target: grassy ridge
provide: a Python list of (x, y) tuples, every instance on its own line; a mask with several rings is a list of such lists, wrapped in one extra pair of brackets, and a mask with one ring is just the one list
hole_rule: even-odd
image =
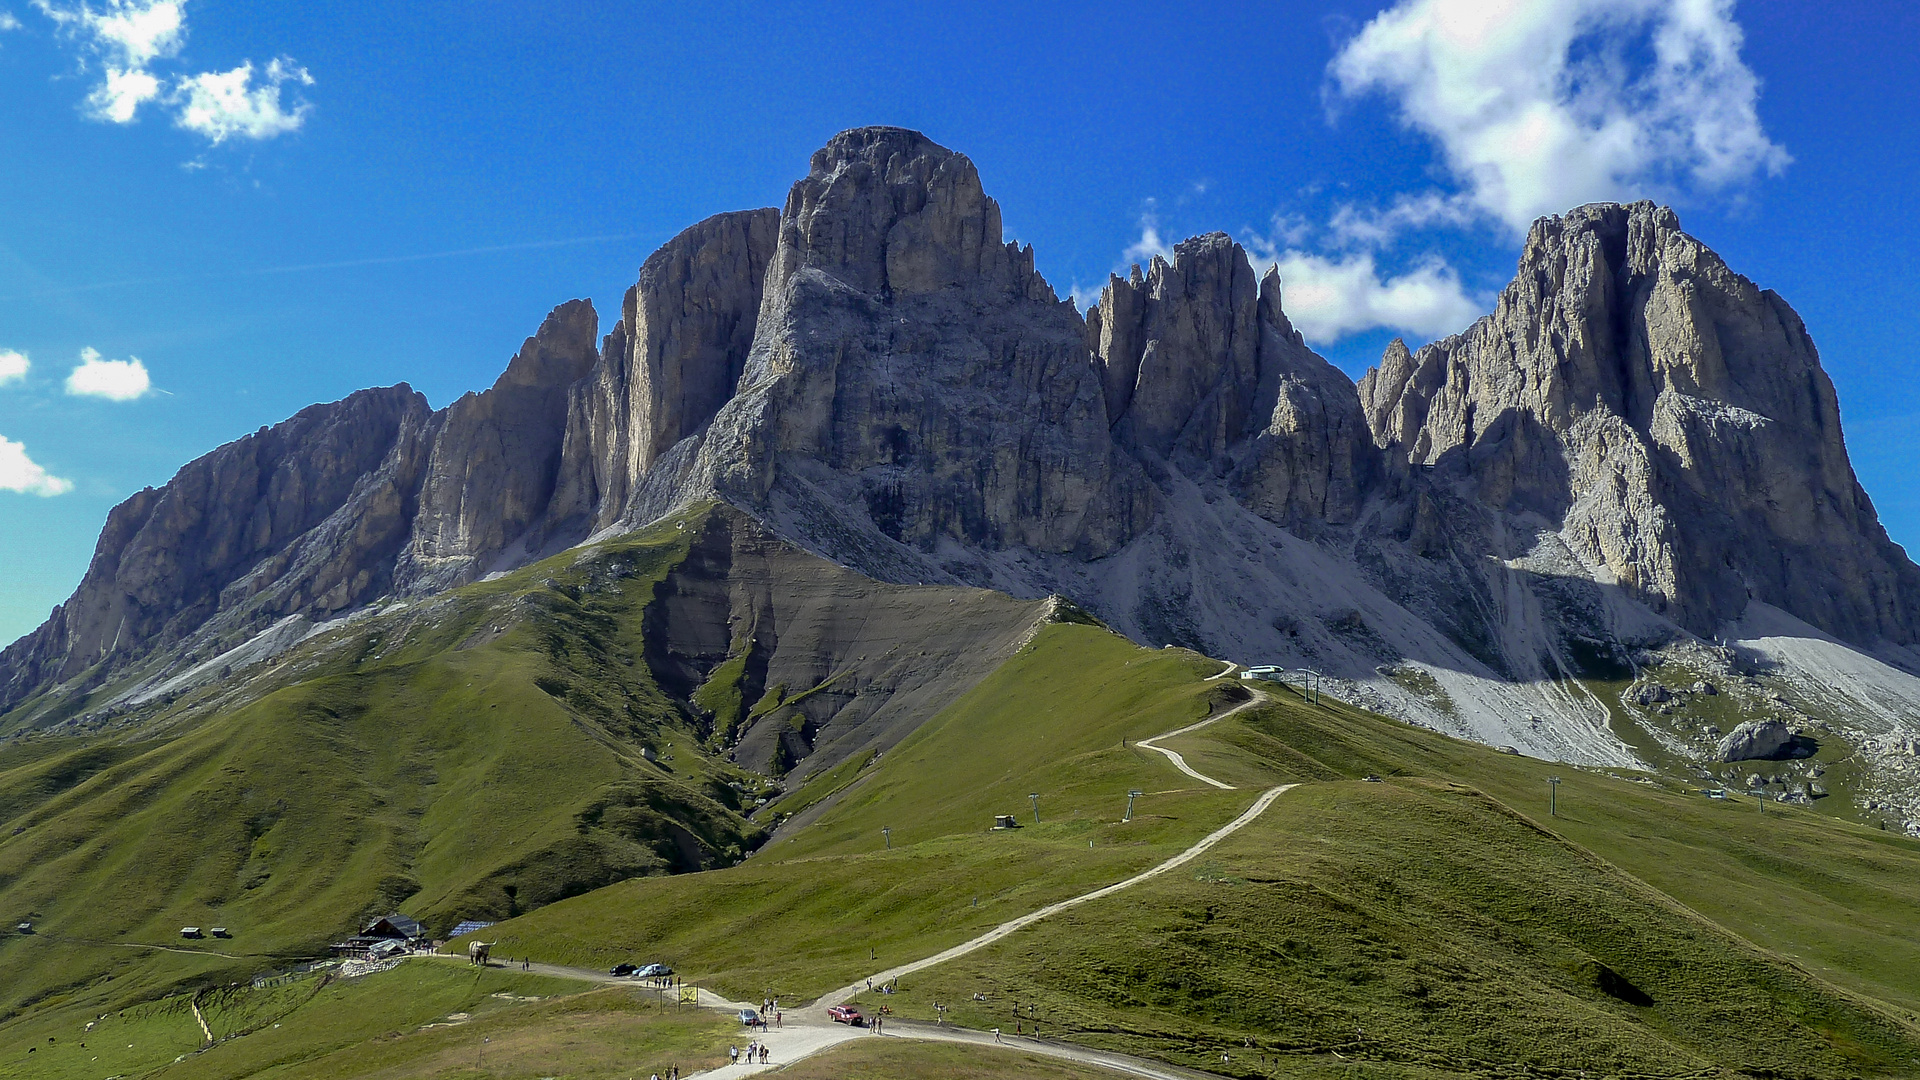
[(1186, 725), (1228, 706), (1233, 684), (1202, 681), (1221, 665), (1186, 650), (1145, 650), (1102, 628), (1074, 623), (1045, 626), (1023, 650), (875, 763), (863, 762), (823, 776), (772, 807), (777, 812), (799, 813), (836, 790), (845, 792), (804, 828), (784, 831), (758, 858), (783, 859), (865, 850), (889, 827), (894, 844), (983, 831), (999, 813), (1033, 824), (1031, 793), (1038, 793), (1041, 821), (1116, 821), (1124, 815), (1127, 790), (1145, 787), (1157, 793), (1139, 805), (1146, 816), (1159, 801), (1204, 798), (1210, 789), (1171, 769), (1162, 756), (1135, 748), (1130, 743)]
[(1307, 710), (1295, 698), (1252, 714), (1213, 736), (1244, 753), (1283, 760), (1300, 773), (1333, 779), (1366, 775), (1442, 777), (1470, 785), (1539, 820), (1547, 820), (1549, 777), (1561, 778), (1552, 830), (1751, 942), (1776, 952), (1839, 985), (1884, 1000), (1906, 1015), (1920, 1014), (1920, 862), (1920, 843), (1882, 831), (1839, 822), (1814, 810), (1745, 800), (1711, 801), (1684, 783), (1581, 769), (1496, 753), (1339, 704)]
[[(1043, 628), (1019, 654), (880, 759), (850, 762), (797, 791), (774, 809), (803, 811), (813, 802), (841, 793), (816, 820), (780, 834), (745, 865), (724, 873), (626, 882), (563, 902), (486, 931), (502, 953), (599, 968), (622, 960), (663, 961), (736, 996), (752, 998), (768, 989), (807, 1000), (879, 967), (934, 953), (1025, 912), (1128, 876), (1170, 856), (1245, 809), (1246, 793), (1219, 791), (1174, 771), (1163, 756), (1123, 744), (1203, 719), (1232, 687), (1202, 681), (1220, 666), (1183, 650), (1145, 651), (1100, 627), (1057, 623)], [(1013, 813), (1027, 823), (1017, 831), (990, 832), (993, 815)], [(1121, 824), (1128, 789), (1148, 790), (1132, 822)], [(1028, 792), (1042, 792), (1041, 825), (1034, 825)]]
[[(460, 917), (503, 917), (625, 877), (737, 861), (758, 831), (729, 804), (731, 768), (698, 752), (700, 733), (687, 725), (639, 663), (641, 618), (655, 586), (686, 552), (686, 532), (669, 523), (577, 560), (570, 555), (505, 578), (361, 621), (320, 637), (247, 685), (242, 700), (180, 701), (144, 728), (167, 736), (119, 741), (36, 738), (0, 755), (0, 918), (35, 922), (35, 935), (0, 937), (0, 1017), (51, 995), (77, 995), (100, 1007), (157, 991), (169, 979), (234, 979), (277, 964), (276, 957), (311, 955), (370, 915), (401, 907), (441, 930)], [(232, 941), (180, 941), (183, 925), (233, 927)], [(658, 745), (671, 760), (645, 761), (641, 749)]]

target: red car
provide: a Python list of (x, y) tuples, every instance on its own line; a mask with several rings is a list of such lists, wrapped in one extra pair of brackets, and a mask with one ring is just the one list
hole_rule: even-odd
[(864, 1018), (858, 1010), (850, 1006), (839, 1005), (831, 1007), (827, 1010), (829, 1016), (833, 1021), (856, 1026), (864, 1025)]

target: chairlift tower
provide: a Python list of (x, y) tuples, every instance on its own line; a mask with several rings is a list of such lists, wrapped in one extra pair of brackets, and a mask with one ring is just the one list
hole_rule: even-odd
[(1037, 805), (1038, 796), (1037, 792), (1029, 794), (1029, 798), (1032, 805), (1036, 825), (1040, 824), (1040, 818)]
[(890, 827), (883, 827), (882, 830), (885, 843), (886, 849), (890, 850)]
[(1557, 776), (1551, 776), (1547, 781), (1550, 786), (1550, 817), (1557, 817), (1557, 788), (1562, 779)]
[(1143, 791), (1137, 790), (1129, 790), (1127, 794), (1128, 800), (1126, 813), (1123, 822), (1130, 822), (1133, 812), (1135, 799), (1143, 795)]

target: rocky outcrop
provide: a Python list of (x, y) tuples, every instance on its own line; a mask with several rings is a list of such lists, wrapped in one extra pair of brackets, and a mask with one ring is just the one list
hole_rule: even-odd
[(416, 478), (418, 451), (431, 426), (426, 400), (405, 385), (359, 392), (337, 403), (312, 406), (284, 422), (228, 444), (185, 466), (163, 489), (143, 489), (112, 510), (80, 588), (40, 628), (0, 653), (0, 710), (49, 685), (147, 653), (200, 627), (221, 612), (265, 622), (296, 609), (323, 614), (355, 607), (385, 590), (410, 518), (407, 496)]
[(1743, 722), (1721, 739), (1716, 750), (1717, 761), (1732, 762), (1747, 760), (1768, 760), (1788, 756), (1795, 742), (1794, 732), (1786, 723), (1776, 720)]
[(1099, 360), (1115, 441), (1133, 451), (1179, 460), (1195, 473), (1231, 476), (1234, 489), (1252, 509), (1273, 522), (1310, 530), (1324, 524), (1346, 525), (1354, 520), (1375, 459), (1353, 382), (1307, 347), (1282, 310), (1282, 285), (1274, 268), (1257, 281), (1245, 251), (1221, 232), (1177, 244), (1172, 263), (1155, 256), (1144, 273), (1136, 266), (1130, 278), (1111, 277), (1098, 305), (1088, 313), (1088, 347)]
[(1410, 353), (1398, 342), (1359, 386), (1374, 442), (1415, 466), (1459, 468), (1471, 477), (1479, 502), (1492, 508), (1537, 512), (1560, 526), (1565, 544), (1600, 575), (1690, 629), (1708, 636), (1758, 598), (1852, 641), (1910, 643), (1920, 636), (1920, 573), (1887, 538), (1848, 463), (1835, 396), (1802, 323), (1782, 299), (1729, 270), (1664, 207), (1597, 204), (1534, 224), (1514, 280), (1500, 295), (1495, 311), (1465, 332)]
[(779, 211), (766, 209), (716, 215), (686, 230), (645, 260), (637, 282), (626, 294), (620, 320), (604, 342), (600, 361), (570, 395), (560, 471), (545, 533), (573, 540), (615, 524), (629, 508), (629, 499), (659, 459), (679, 441), (702, 430), (736, 390), (756, 329), (766, 270), (775, 248)]
[(994, 550), (1015, 546), (1098, 557), (1122, 544), (1147, 519), (1149, 503), (1136, 469), (1111, 443), (1100, 375), (1084, 348), (1084, 324), (1070, 303), (1059, 300), (1033, 267), (1032, 250), (1002, 241), (999, 208), (983, 192), (973, 163), (914, 132), (889, 127), (844, 132), (813, 156), (812, 171), (789, 194), (753, 348), (737, 395), (719, 413), (700, 451), (702, 484), (738, 504), (772, 516), (794, 506), (821, 519), (814, 542), (852, 560), (856, 548), (894, 543), (926, 551), (947, 540)]
[(1088, 345), (1099, 359), (1108, 413), (1120, 443), (1166, 457), (1178, 450), (1201, 461), (1226, 461), (1229, 450), (1246, 439), (1255, 418), (1260, 375), (1262, 325), (1259, 287), (1244, 250), (1223, 233), (1213, 233), (1177, 244), (1171, 264), (1155, 255), (1143, 275), (1137, 266), (1129, 279), (1111, 277), (1096, 308), (1088, 316)]
[(474, 579), (489, 571), (546, 512), (554, 488), (565, 431), (569, 389), (589, 372), (596, 359), (597, 316), (589, 301), (575, 300), (555, 309), (522, 347), (490, 390), (463, 396), (447, 409), (432, 446), (410, 541), (396, 573), (400, 590), (412, 594), (431, 592)]

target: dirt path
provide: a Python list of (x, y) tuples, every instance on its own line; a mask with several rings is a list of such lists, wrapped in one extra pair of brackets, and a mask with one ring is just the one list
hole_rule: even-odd
[(1234, 786), (1203, 774), (1189, 766), (1180, 753), (1156, 744), (1161, 740), (1187, 734), (1228, 718), (1246, 709), (1265, 702), (1267, 697), (1257, 690), (1251, 699), (1219, 715), (1210, 717), (1184, 727), (1139, 741), (1136, 745), (1165, 755), (1181, 772), (1221, 790), (1235, 790)]
[[(1151, 1080), (1186, 1080), (1209, 1075), (1139, 1058), (1061, 1042), (1021, 1038), (962, 1028), (903, 1021), (888, 1022), (884, 1035), (831, 1022), (824, 1013), (828, 1007), (844, 1003), (870, 986), (930, 968), (973, 952), (1062, 911), (1112, 895), (1187, 864), (1259, 817), (1283, 793), (1298, 785), (1289, 782), (1264, 791), (1245, 812), (1180, 853), (1130, 878), (1056, 903), (1004, 923), (979, 936), (924, 959), (891, 968), (825, 995), (813, 1003), (784, 1010), (783, 1026), (761, 1032), (743, 1029), (737, 1044), (744, 1052), (748, 1043), (757, 1042), (769, 1048), (769, 1064), (734, 1064), (687, 1076), (731, 1080), (774, 1069), (861, 1037), (894, 1037), (1005, 1046), (1060, 1059), (1095, 1065)], [(1182, 772), (1222, 790), (1236, 790), (1233, 786), (1193, 770), (1177, 752), (1155, 745), (1160, 740), (1196, 731), (1266, 700), (1257, 690), (1253, 699), (1220, 714), (1137, 743), (1166, 756)], [(647, 989), (630, 979), (585, 969), (532, 962), (526, 969), (544, 975)], [(699, 1006), (734, 1013), (757, 1006), (734, 1001), (701, 987)]]
[[(1064, 910), (1112, 895), (1175, 869), (1191, 861), (1257, 818), (1277, 797), (1298, 784), (1283, 784), (1265, 791), (1247, 811), (1179, 854), (1141, 873), (1117, 883), (1061, 901), (1004, 923), (982, 935), (930, 957), (885, 970), (872, 976), (870, 982), (878, 984), (958, 958), (998, 941), (1017, 931)], [(820, 1008), (843, 1003), (867, 988), (864, 980), (821, 997), (815, 1005)]]

